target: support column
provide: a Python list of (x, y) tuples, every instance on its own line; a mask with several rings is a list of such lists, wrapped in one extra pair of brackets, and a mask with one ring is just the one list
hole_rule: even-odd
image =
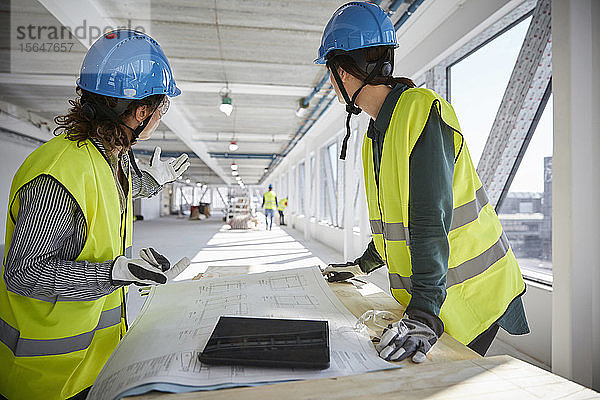
[[(354, 190), (355, 180), (354, 175), (355, 147), (353, 142), (349, 141), (347, 146), (346, 159), (343, 163), (344, 171), (344, 196), (343, 219), (344, 243), (344, 260), (349, 261), (353, 254), (353, 226), (354, 206), (353, 202), (354, 198)], [(355, 122), (352, 134), (356, 137), (358, 130)]]
[(321, 211), (322, 181), (322, 170), (321, 165), (322, 161), (321, 154), (321, 148), (317, 146), (315, 149), (315, 167), (313, 172), (315, 181), (314, 192), (313, 194), (315, 203), (315, 212), (314, 214), (317, 225), (320, 221)]
[(553, 372), (600, 391), (600, 258), (597, 253), (600, 240), (600, 216), (597, 205), (600, 194), (600, 117), (598, 111), (600, 107), (600, 77), (597, 72), (600, 63), (600, 5), (596, 0), (553, 0), (552, 5), (554, 123), (553, 182), (553, 270), (554, 274), (552, 312), (552, 368)]
[(311, 189), (310, 180), (311, 182), (310, 169), (310, 141), (305, 140), (304, 144), (305, 148), (304, 173), (304, 193), (300, 194), (304, 196), (304, 239), (308, 241), (311, 237), (310, 232), (310, 217), (312, 213), (310, 209)]

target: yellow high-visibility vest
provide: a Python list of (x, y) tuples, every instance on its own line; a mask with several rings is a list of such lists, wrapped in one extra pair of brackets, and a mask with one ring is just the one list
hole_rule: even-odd
[(279, 201), (278, 209), (279, 211), (283, 211), (287, 208), (288, 200), (289, 199), (285, 198)]
[(445, 325), (445, 331), (463, 344), (467, 344), (488, 328), (503, 315), (511, 301), (524, 292), (525, 286), (518, 264), (493, 207), (488, 201), (484, 189), (471, 160), (468, 148), (460, 135), (460, 127), (452, 106), (432, 90), (415, 88), (404, 91), (394, 109), (384, 140), (378, 186), (375, 179), (372, 145), (372, 140), (365, 135), (363, 146), (363, 163), (370, 222), (376, 249), (388, 266), (392, 294), (403, 305), (407, 306), (411, 298), (411, 265), (409, 228), (409, 161), (410, 155), (427, 122), (431, 108), (435, 105), (442, 119), (454, 132), (455, 156), (459, 155), (454, 168), (453, 187), (453, 217), (448, 239), (450, 249), (447, 278), (447, 296), (441, 308), (440, 317)]
[(275, 192), (271, 191), (267, 191), (269, 192), (264, 193), (264, 208), (267, 209), (276, 209), (277, 204), (276, 203), (276, 196)]
[[(68, 298), (38, 296), (26, 297), (10, 291), (6, 285), (3, 265), (0, 284), (0, 393), (10, 399), (66, 399), (92, 385), (97, 376), (126, 330), (124, 303), (125, 289), (123, 288), (93, 300), (81, 301)], [(9, 250), (19, 208), (19, 190), (39, 175), (49, 175), (58, 181), (71, 195), (83, 213), (86, 224), (86, 237), (83, 249), (76, 259), (96, 263), (111, 260), (124, 253), (132, 243), (133, 211), (130, 178), (126, 209), (121, 216), (117, 189), (109, 163), (90, 141), (85, 141), (83, 147), (67, 139), (63, 134), (52, 139), (37, 149), (25, 160), (14, 177), (10, 193), (5, 242), (5, 259)]]

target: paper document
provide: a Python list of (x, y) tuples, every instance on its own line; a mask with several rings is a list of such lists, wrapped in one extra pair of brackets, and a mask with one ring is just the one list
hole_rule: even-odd
[[(112, 399), (157, 388), (175, 392), (211, 389), (304, 379), (326, 378), (398, 367), (379, 358), (369, 337), (353, 329), (357, 320), (343, 305), (325, 282), (318, 267), (297, 269), (183, 282), (153, 287), (138, 318), (113, 353), (98, 377), (89, 394), (88, 399)], [(215, 366), (201, 363), (198, 358), (221, 315), (329, 320), (331, 361), (330, 368), (323, 370), (282, 369), (239, 366)]]

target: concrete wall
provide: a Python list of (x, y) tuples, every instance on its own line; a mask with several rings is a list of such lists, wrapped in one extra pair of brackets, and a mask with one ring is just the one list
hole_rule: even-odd
[(37, 146), (21, 140), (8, 137), (2, 135), (0, 137), (2, 141), (0, 148), (0, 171), (3, 171), (0, 175), (0, 224), (2, 231), (0, 242), (4, 249), (5, 235), (5, 228), (10, 188), (15, 173), (25, 159)]
[(552, 364), (552, 291), (549, 287), (528, 281), (527, 286), (527, 291), (522, 297), (531, 332), (529, 335), (513, 336), (502, 330), (500, 330), (497, 338), (505, 343), (509, 344), (519, 351), (536, 360), (543, 364), (549, 368)]
[(141, 213), (144, 217), (144, 220), (148, 220), (155, 219), (160, 217), (160, 205), (161, 207), (160, 198), (161, 194), (160, 193), (150, 198), (145, 198), (141, 199)]

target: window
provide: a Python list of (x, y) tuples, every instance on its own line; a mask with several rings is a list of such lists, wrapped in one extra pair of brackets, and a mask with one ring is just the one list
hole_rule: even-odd
[(532, 213), (533, 211), (533, 202), (528, 201), (526, 202), (521, 202), (519, 205), (519, 212), (522, 213)]
[[(551, 223), (552, 213), (551, 206), (552, 146), (552, 97), (546, 106), (513, 180), (508, 193), (499, 211), (500, 220), (525, 277), (542, 282), (550, 283), (552, 279), (551, 248)], [(530, 23), (532, 17), (528, 17), (458, 62), (449, 67), (450, 93), (451, 102), (455, 110), (474, 163), (477, 165), (480, 159)]]
[[(520, 266), (524, 276), (529, 279), (544, 283), (552, 283), (552, 184), (553, 116), (552, 95), (550, 97), (513, 180), (506, 198), (500, 209), (499, 216)], [(518, 214), (515, 214), (515, 209), (510, 205), (516, 198), (519, 202)], [(513, 230), (504, 222), (511, 219)], [(526, 225), (527, 229), (518, 230), (521, 224)]]
[(298, 213), (306, 216), (306, 210), (305, 206), (306, 201), (305, 196), (305, 163), (301, 162), (298, 166), (298, 189), (299, 195), (298, 200), (299, 198), (298, 204), (299, 208)]
[(315, 164), (316, 162), (314, 154), (310, 156), (309, 186), (310, 184), (310, 201), (307, 207), (308, 207), (306, 214), (312, 217), (316, 216), (315, 215), (316, 201), (317, 190), (315, 182), (316, 181), (315, 170)]
[(450, 89), (450, 99), (459, 121), (474, 164), (477, 165), (498, 110), (532, 17), (529, 17), (502, 34), (473, 53), (449, 67)]
[(338, 174), (337, 151), (337, 141), (321, 149), (322, 163), (323, 167), (321, 172), (322, 176), (321, 183), (321, 212), (320, 219), (334, 225), (337, 225), (337, 180)]

